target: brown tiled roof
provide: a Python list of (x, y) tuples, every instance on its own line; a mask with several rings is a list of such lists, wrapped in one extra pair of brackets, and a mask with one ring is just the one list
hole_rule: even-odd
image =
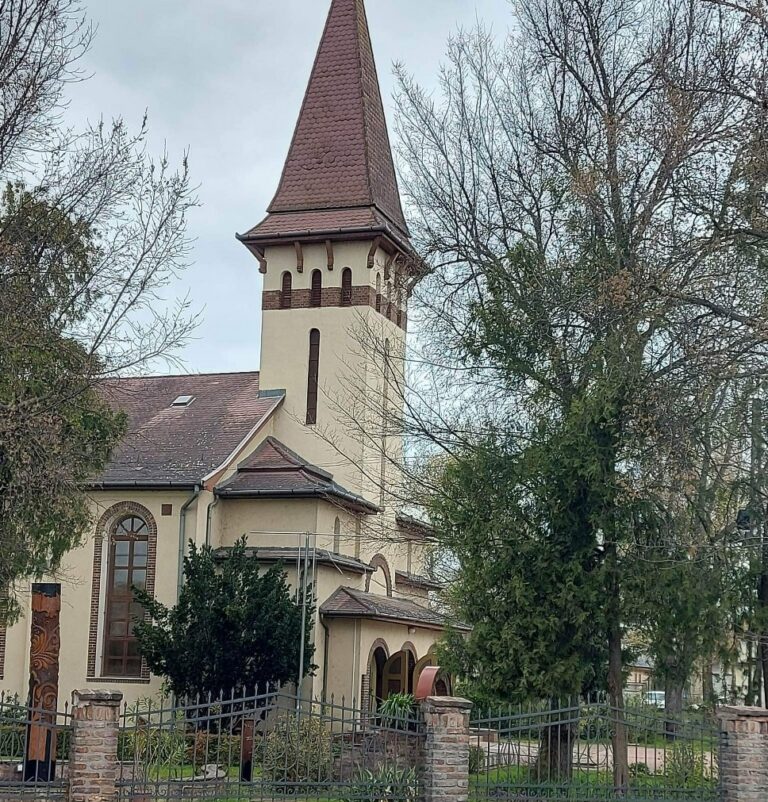
[[(105, 471), (93, 479), (93, 484), (100, 486), (193, 486), (224, 463), (257, 425), (280, 404), (284, 396), (282, 392), (259, 394), (258, 372), (130, 378), (105, 380), (100, 390), (112, 407), (126, 412), (128, 419), (128, 433), (115, 451)], [(172, 406), (175, 400), (184, 394), (195, 398), (189, 406)]]
[(216, 494), (224, 498), (322, 498), (362, 512), (375, 513), (379, 511), (378, 507), (360, 496), (347, 490), (334, 481), (330, 473), (310, 463), (274, 437), (267, 437), (254, 453), (238, 465), (237, 473), (215, 489)]
[[(452, 625), (446, 616), (410, 601), (368, 593), (347, 587), (341, 587), (321, 606), (320, 613), (327, 617), (371, 618), (381, 620), (391, 620), (433, 628), (442, 629)], [(467, 630), (466, 625), (452, 624), (457, 628)]]
[[(363, 0), (333, 0), (277, 193), (268, 210), (271, 217), (250, 231), (243, 239), (267, 238), (291, 229), (291, 233), (321, 229), (325, 232), (372, 225), (361, 220), (372, 217), (371, 206), (379, 212), (374, 218), (378, 226), (385, 221), (406, 238), (408, 233), (402, 210), (383, 106)], [(289, 216), (296, 213), (316, 212), (327, 211), (322, 217)], [(272, 215), (281, 215), (280, 220), (273, 220)]]
[[(369, 565), (351, 556), (337, 554), (323, 549), (310, 549), (309, 560), (321, 565), (330, 566), (344, 572), (349, 572), (361, 574), (371, 573), (375, 570)], [(248, 556), (256, 558), (259, 562), (270, 563), (282, 562), (288, 564), (292, 564), (305, 559), (304, 550), (297, 547), (254, 547), (245, 549)], [(220, 559), (226, 558), (231, 551), (231, 547), (223, 547), (216, 550), (214, 554)]]
[(396, 583), (428, 590), (439, 590), (444, 587), (442, 584), (423, 576), (402, 571), (396, 571)]
[(404, 530), (423, 537), (434, 535), (434, 529), (430, 523), (426, 521), (403, 512), (396, 514), (396, 522), (399, 527)]

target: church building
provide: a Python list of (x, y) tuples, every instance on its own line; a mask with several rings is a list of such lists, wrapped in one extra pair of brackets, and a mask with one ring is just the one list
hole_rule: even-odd
[[(391, 425), (402, 390), (408, 293), (420, 274), (401, 204), (363, 0), (333, 0), (278, 189), (264, 219), (238, 237), (263, 275), (261, 371), (252, 373), (134, 377), (107, 381), (102, 389), (111, 403), (128, 414), (129, 432), (103, 473), (92, 482), (93, 529), (80, 547), (66, 556), (56, 582), (62, 583), (60, 692), (63, 700), (75, 687), (119, 687), (128, 702), (158, 693), (162, 680), (151, 675), (132, 634), (133, 622), (141, 610), (132, 599), (132, 586), (143, 587), (168, 606), (174, 604), (183, 580), (182, 559), (189, 542), (211, 545), (221, 557), (245, 534), (251, 558), (267, 566), (282, 562), (299, 599), (311, 582), (317, 604), (313, 627), (315, 675), (305, 679), (301, 690), (316, 697), (343, 696), (368, 708), (393, 692), (412, 691), (423, 668), (434, 662), (434, 646), (448, 622), (428, 604), (436, 585), (424, 575), (428, 529), (406, 511), (399, 468), (402, 442)], [(16, 624), (0, 632), (0, 688), (25, 696), (30, 670), (30, 610)]]

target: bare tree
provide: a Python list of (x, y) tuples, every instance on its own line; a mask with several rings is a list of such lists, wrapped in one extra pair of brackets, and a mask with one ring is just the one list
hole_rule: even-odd
[(77, 0), (0, 1), (0, 241), (0, 487), (1, 587), (8, 588), (14, 581), (55, 569), (63, 553), (77, 543), (90, 520), (81, 485), (101, 468), (123, 425), (104, 403), (96, 389), (102, 377), (133, 371), (159, 358), (172, 359), (197, 322), (185, 299), (169, 303), (162, 294), (188, 262), (190, 245), (185, 219), (194, 202), (186, 160), (175, 169), (164, 155), (156, 161), (146, 152), (146, 119), (133, 134), (121, 119), (76, 131), (62, 124), (68, 84), (83, 79), (80, 62), (92, 39), (92, 30)]
[[(622, 568), (628, 530), (610, 520), (632, 500), (633, 472), (652, 448), (659, 457), (689, 443), (691, 421), (701, 412), (701, 401), (722, 381), (764, 373), (767, 353), (765, 259), (765, 62), (759, 30), (743, 24), (742, 9), (700, 1), (530, 0), (515, 5), (514, 32), (502, 46), (485, 30), (457, 34), (451, 41), (438, 99), (428, 95), (400, 68), (399, 127), (405, 182), (419, 247), (434, 270), (415, 290), (422, 311), (421, 354), (463, 405), (457, 418), (445, 398), (419, 403), (411, 422), (444, 450), (472, 434), (466, 420), (504, 426), (510, 442), (524, 449), (542, 423), (570, 421), (597, 397), (601, 409), (596, 428), (610, 453), (599, 480), (614, 487), (613, 500), (595, 531), (595, 550), (605, 577), (605, 620), (612, 707), (622, 711)], [(618, 725), (614, 739), (616, 788), (627, 787), (626, 730)]]

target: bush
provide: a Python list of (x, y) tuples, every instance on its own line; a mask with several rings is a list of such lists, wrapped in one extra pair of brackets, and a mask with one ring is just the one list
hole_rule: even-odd
[(331, 734), (322, 721), (307, 714), (303, 715), (286, 714), (279, 718), (273, 730), (267, 735), (264, 746), (263, 767), (264, 775), (269, 779), (290, 784), (298, 782), (325, 782), (329, 779), (332, 762), (332, 741)]
[(469, 774), (472, 775), (480, 773), (485, 768), (486, 752), (482, 747), (476, 746), (471, 746), (469, 754)]
[(703, 754), (698, 754), (694, 749), (692, 744), (686, 743), (677, 743), (669, 753), (666, 760), (665, 771), (666, 784), (671, 788), (682, 789), (700, 788), (707, 787), (711, 784), (711, 778), (707, 770)]
[(417, 799), (418, 789), (415, 769), (402, 770), (382, 767), (375, 773), (368, 770), (361, 770), (349, 790), (350, 796), (342, 798), (342, 802), (413, 802)]
[(635, 778), (651, 776), (651, 772), (649, 766), (643, 762), (638, 763), (634, 763), (629, 766), (630, 777)]

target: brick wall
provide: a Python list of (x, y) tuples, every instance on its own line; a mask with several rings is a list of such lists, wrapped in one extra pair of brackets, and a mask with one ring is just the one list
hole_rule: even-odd
[[(352, 286), (351, 299), (351, 306), (368, 306), (375, 309), (377, 296), (376, 290), (368, 285)], [(404, 310), (399, 310), (395, 303), (389, 304), (384, 297), (380, 296), (380, 302), (381, 314), (404, 330), (407, 326), (407, 316)], [(325, 308), (334, 307), (342, 307), (342, 287), (322, 287), (321, 307)], [(286, 309), (302, 309), (311, 308), (311, 289), (294, 289), (291, 293), (291, 305)], [(262, 293), (262, 308), (267, 311), (282, 310), (282, 292), (278, 290), (267, 290)]]
[(72, 737), (70, 751), (69, 778), (69, 802), (112, 802), (117, 799), (118, 764), (117, 755), (120, 706), (122, 698), (121, 692), (113, 692), (84, 690), (73, 692), (72, 723)]
[(424, 762), (423, 766), (424, 802), (465, 802), (468, 798), (468, 775), (470, 738), (469, 727), (469, 716), (472, 705), (468, 700), (446, 697), (429, 697), (422, 704), (425, 727)]
[(721, 726), (721, 734), (719, 758), (719, 767), (723, 802), (765, 802), (768, 798), (768, 710), (756, 708), (736, 707), (729, 707), (718, 710)]

